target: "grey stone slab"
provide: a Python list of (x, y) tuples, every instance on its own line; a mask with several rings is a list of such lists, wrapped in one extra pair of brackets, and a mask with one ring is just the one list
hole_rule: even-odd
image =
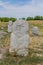
[(14, 49), (16, 51), (18, 55), (22, 55), (26, 56), (28, 54), (28, 50), (27, 49), (29, 46), (30, 39), (29, 38), (29, 26), (27, 22), (28, 21), (22, 20), (18, 20), (14, 22), (13, 25), (13, 30), (11, 34), (10, 42), (10, 46), (9, 50), (10, 52), (14, 52)]

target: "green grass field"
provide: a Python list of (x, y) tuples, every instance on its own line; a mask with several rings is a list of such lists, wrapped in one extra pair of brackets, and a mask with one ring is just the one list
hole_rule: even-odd
[[(30, 33), (29, 31), (30, 35), (30, 43), (28, 51), (29, 50), (28, 56), (26, 57), (17, 56), (15, 57), (14, 55), (10, 55), (9, 52), (7, 52), (4, 58), (0, 60), (0, 65), (43, 65), (43, 21), (37, 20), (33, 20), (31, 21), (32, 20), (28, 21), (30, 28)], [(1, 38), (2, 42), (2, 47), (6, 49), (9, 49), (10, 38), (10, 34), (8, 32), (8, 36), (7, 34), (2, 40)], [(32, 27), (34, 26), (38, 26), (39, 30), (39, 36), (33, 36), (32, 33)], [(8, 23), (6, 22), (0, 22), (0, 31), (2, 26), (3, 26), (5, 32), (6, 31), (7, 33), (7, 27)]]

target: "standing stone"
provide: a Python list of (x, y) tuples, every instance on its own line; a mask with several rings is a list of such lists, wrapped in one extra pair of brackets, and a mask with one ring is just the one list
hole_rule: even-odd
[(32, 31), (33, 35), (38, 35), (38, 27), (36, 26), (33, 27), (33, 33)]
[(26, 56), (28, 53), (29, 41), (30, 41), (29, 38), (29, 26), (27, 22), (28, 21), (22, 20), (18, 20), (14, 22), (13, 27), (13, 32), (11, 34), (10, 42), (10, 46), (9, 50), (10, 52), (14, 52), (14, 49), (16, 51), (17, 55), (19, 55)]
[(8, 26), (8, 32), (12, 32), (12, 23), (13, 25), (12, 21), (9, 21)]

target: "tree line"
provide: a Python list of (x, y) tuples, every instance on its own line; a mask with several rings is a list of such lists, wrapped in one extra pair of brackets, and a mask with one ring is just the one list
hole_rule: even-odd
[(33, 17), (27, 17), (26, 21), (27, 19), (27, 21), (30, 20), (43, 20), (43, 16), (37, 16)]
[(26, 21), (31, 20), (43, 20), (43, 16), (36, 16), (32, 17), (22, 18), (24, 20), (28, 20)]
[[(26, 21), (31, 20), (43, 20), (43, 16), (34, 16), (36, 17), (31, 17), (23, 18), (19, 18), (19, 19), (28, 20)], [(17, 18), (12, 18), (4, 17), (0, 17), (0, 21), (3, 22), (8, 22), (10, 20), (14, 22), (18, 19)]]
[(18, 20), (16, 18), (12, 18), (4, 17), (0, 17), (0, 21), (2, 22), (6, 22), (10, 21), (10, 20), (14, 22), (14, 21)]

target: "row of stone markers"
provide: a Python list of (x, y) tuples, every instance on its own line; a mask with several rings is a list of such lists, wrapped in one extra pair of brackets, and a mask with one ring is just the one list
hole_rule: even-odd
[[(28, 49), (30, 41), (29, 32), (29, 25), (27, 21), (23, 20), (17, 20), (17, 22), (16, 20), (13, 24), (12, 21), (9, 21), (8, 28), (8, 32), (11, 32), (10, 42), (10, 46), (9, 51), (10, 53), (15, 51), (17, 55), (27, 56), (28, 54)], [(32, 31), (33, 35), (38, 35), (38, 27), (34, 26), (36, 27), (33, 27), (33, 33)]]

